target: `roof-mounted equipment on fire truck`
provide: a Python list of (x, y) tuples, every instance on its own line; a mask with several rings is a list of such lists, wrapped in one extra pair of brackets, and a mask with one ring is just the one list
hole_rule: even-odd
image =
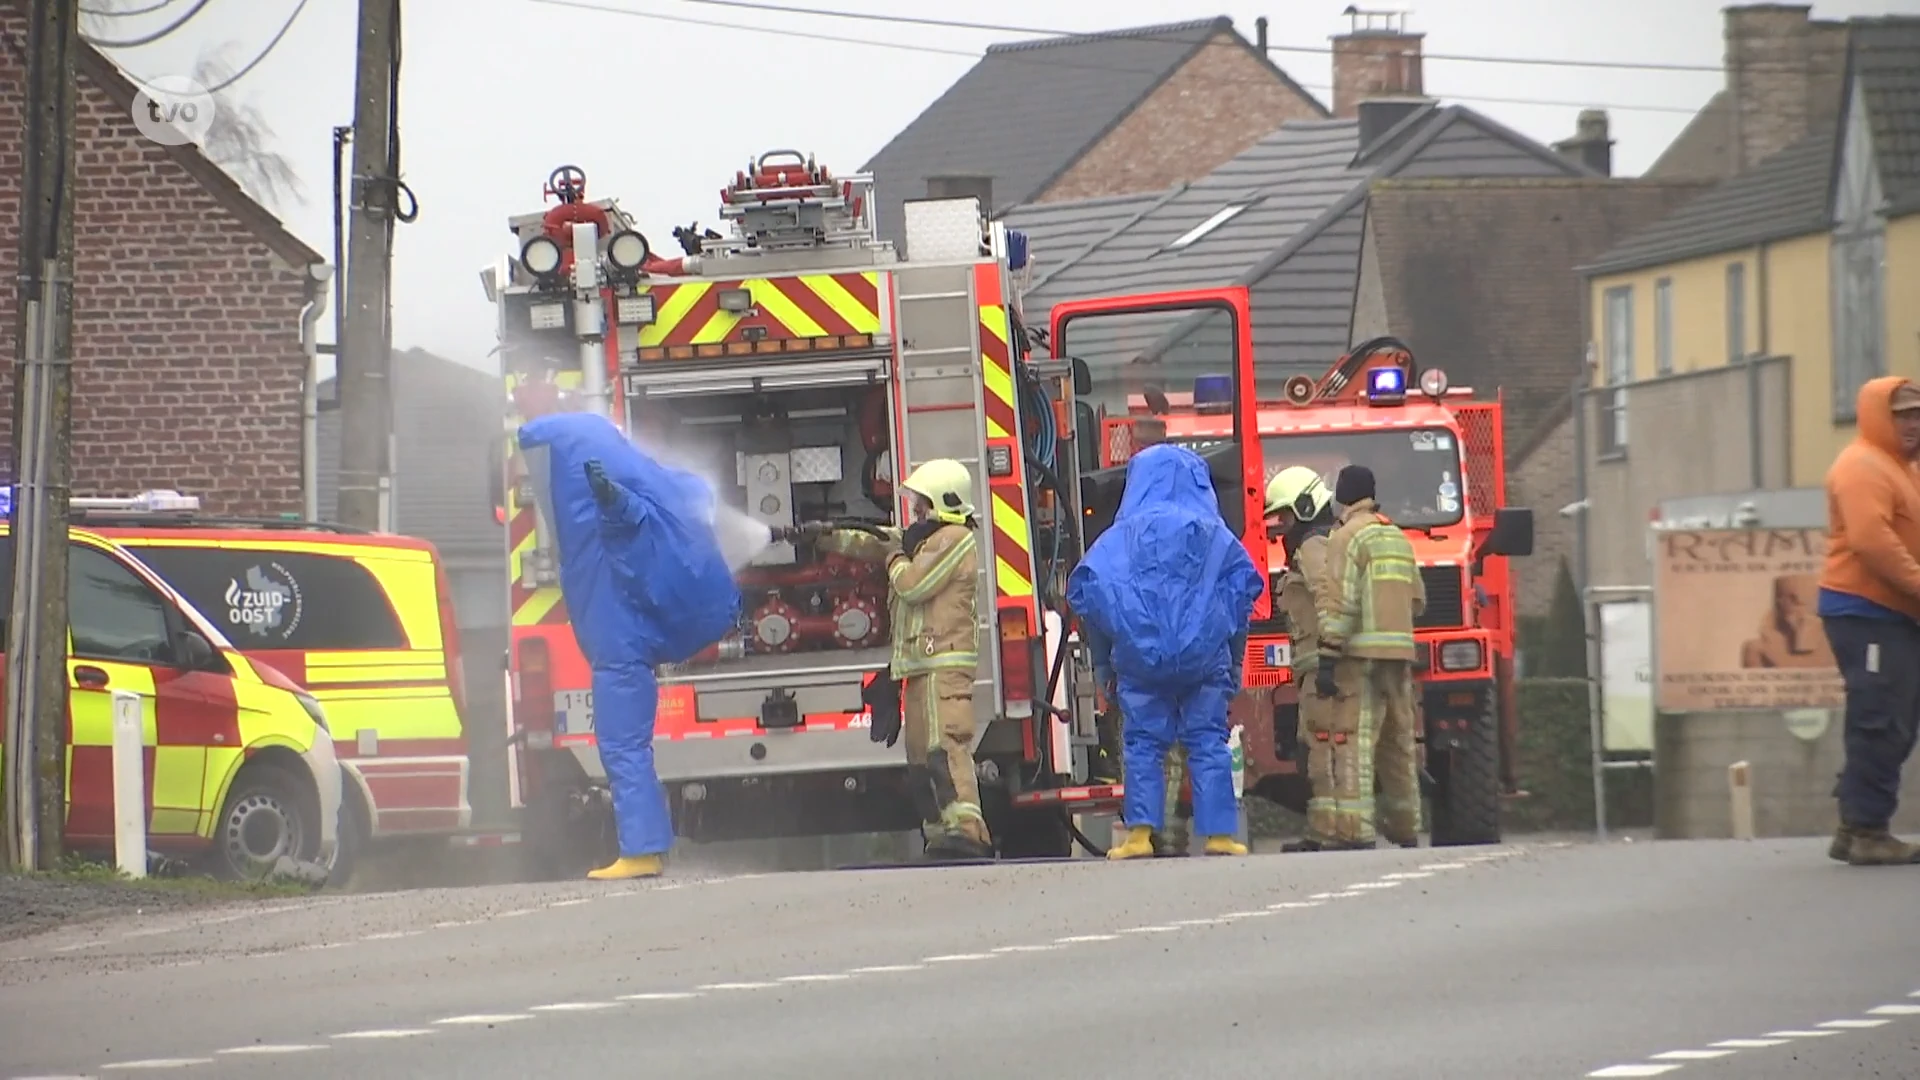
[(864, 174), (837, 177), (814, 159), (795, 150), (779, 149), (761, 154), (721, 192), (721, 217), (733, 224), (733, 237), (702, 237), (702, 251), (724, 255), (828, 247), (865, 247), (877, 243), (877, 230), (871, 211), (872, 176)]
[(1367, 397), (1369, 405), (1376, 406), (1401, 405), (1406, 401), (1406, 372), (1403, 368), (1392, 366), (1375, 368), (1368, 370)]
[(1234, 398), (1234, 378), (1230, 375), (1203, 375), (1195, 378), (1193, 394), (1193, 406), (1196, 413), (1205, 414), (1227, 413), (1232, 411)]
[(200, 498), (167, 489), (145, 491), (130, 497), (75, 497), (70, 500), (70, 507), (75, 510), (108, 512), (116, 514), (192, 514), (200, 510)]
[(1315, 382), (1310, 376), (1296, 375), (1287, 379), (1283, 386), (1283, 395), (1288, 404), (1303, 407), (1311, 404), (1315, 393)]
[(1422, 392), (1436, 401), (1445, 397), (1449, 388), (1449, 381), (1444, 371), (1438, 368), (1426, 368), (1421, 373), (1419, 379), (1419, 385)]

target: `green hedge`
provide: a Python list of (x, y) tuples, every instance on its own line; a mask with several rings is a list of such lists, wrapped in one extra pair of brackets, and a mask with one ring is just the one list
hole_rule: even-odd
[[(1590, 741), (1588, 683), (1580, 678), (1533, 678), (1520, 680), (1517, 686), (1519, 725), (1517, 768), (1520, 787), (1530, 797), (1507, 802), (1502, 827), (1510, 831), (1590, 830), (1594, 827)], [(1616, 770), (1606, 775), (1609, 828), (1643, 827), (1652, 824), (1652, 788), (1649, 770)]]

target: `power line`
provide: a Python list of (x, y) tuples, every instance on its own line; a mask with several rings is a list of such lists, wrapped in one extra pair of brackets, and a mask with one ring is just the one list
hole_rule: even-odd
[[(1086, 36), (1085, 32), (1078, 32), (924, 17), (784, 6), (752, 0), (677, 0), (689, 4), (849, 20), (1030, 35), (1042, 37), (1071, 37)], [(1723, 73), (1719, 66), (1650, 62), (1604, 61), (1449, 54), (1424, 54), (1423, 59), (1476, 63), (1674, 72)], [(1332, 48), (1301, 46), (1268, 46), (1274, 51), (1331, 55)]]
[[(673, 23), (937, 55), (979, 60), (984, 54), (979, 51), (802, 31), (774, 27), (749, 25), (608, 6), (577, 0), (529, 0), (529, 2)], [(1460, 94), (1441, 95), (1467, 102), (1576, 109), (1597, 108), (1623, 112), (1650, 112), (1692, 115), (1699, 110), (1682, 106), (1628, 105)], [(1011, 62), (1043, 64), (1050, 67), (1141, 74), (1156, 74), (1145, 69), (1110, 65), (1098, 65), (1025, 56), (1018, 53), (1000, 53), (998, 58)], [(1267, 79), (1221, 73), (1213, 76), (1219, 82), (1265, 83)], [(1333, 93), (1331, 86), (1300, 83), (1301, 88), (1319, 93)], [(792, 11), (801, 10), (769, 6), (769, 10)], [(1192, 46), (1192, 42), (1182, 40), (1181, 45)], [(901, 21), (915, 21), (908, 17), (901, 17)]]
[[(218, 94), (230, 88), (257, 68), (278, 46), (286, 36), (307, 4), (309, 0), (297, 0), (296, 5), (279, 30), (257, 55), (244, 66), (217, 84), (204, 90), (209, 95)], [(152, 95), (158, 92), (145, 81), (127, 70), (123, 65), (119, 65), (123, 73), (138, 86)]]
[(171, 6), (174, 0), (156, 0), (156, 2), (145, 7), (129, 10), (117, 10), (106, 8), (80, 7), (81, 12), (87, 15), (104, 18), (124, 18), (135, 17), (153, 13)]
[(130, 48), (143, 46), (157, 41), (175, 32), (207, 6), (210, 0), (195, 0), (194, 5), (178, 18), (168, 25), (141, 37), (120, 41), (107, 41), (91, 37), (87, 38), (88, 43), (98, 48)]

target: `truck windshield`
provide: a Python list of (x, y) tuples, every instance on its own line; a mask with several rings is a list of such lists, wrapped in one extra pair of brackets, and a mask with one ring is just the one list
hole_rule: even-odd
[[(1374, 471), (1380, 507), (1396, 523), (1413, 529), (1449, 526), (1462, 520), (1464, 497), (1461, 457), (1456, 435), (1443, 428), (1404, 429), (1307, 433), (1264, 436), (1262, 442), (1265, 472), (1268, 480), (1284, 467), (1302, 464), (1317, 470), (1331, 489), (1340, 470), (1350, 464), (1360, 464)], [(1198, 452), (1226, 442), (1224, 438), (1176, 440)]]

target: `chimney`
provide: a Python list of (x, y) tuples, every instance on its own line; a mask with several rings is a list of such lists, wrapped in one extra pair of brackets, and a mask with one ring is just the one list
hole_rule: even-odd
[(1847, 35), (1845, 23), (1811, 20), (1809, 5), (1759, 4), (1725, 8), (1725, 69), (1734, 112), (1733, 172), (1753, 167), (1837, 117)]
[(1256, 38), (1255, 45), (1260, 54), (1264, 57), (1269, 55), (1269, 21), (1267, 17), (1261, 16), (1255, 19)]
[(1363, 11), (1351, 5), (1344, 12), (1350, 19), (1350, 32), (1332, 38), (1333, 68), (1333, 113), (1336, 118), (1349, 119), (1359, 116), (1359, 102), (1374, 97), (1420, 97), (1423, 93), (1421, 45), (1424, 35), (1405, 32), (1405, 12)]
[(1373, 97), (1360, 101), (1357, 108), (1359, 149), (1364, 152), (1395, 126), (1412, 114), (1432, 103), (1431, 98), (1398, 96), (1394, 97)]
[(991, 216), (994, 210), (993, 197), (993, 180), (992, 176), (969, 175), (930, 176), (927, 181), (927, 199), (967, 198), (972, 197), (978, 200), (982, 214)]
[(1572, 138), (1553, 144), (1553, 149), (1558, 153), (1604, 176), (1611, 176), (1611, 148), (1613, 144), (1609, 134), (1609, 119), (1605, 110), (1589, 109), (1579, 113), (1576, 132)]

